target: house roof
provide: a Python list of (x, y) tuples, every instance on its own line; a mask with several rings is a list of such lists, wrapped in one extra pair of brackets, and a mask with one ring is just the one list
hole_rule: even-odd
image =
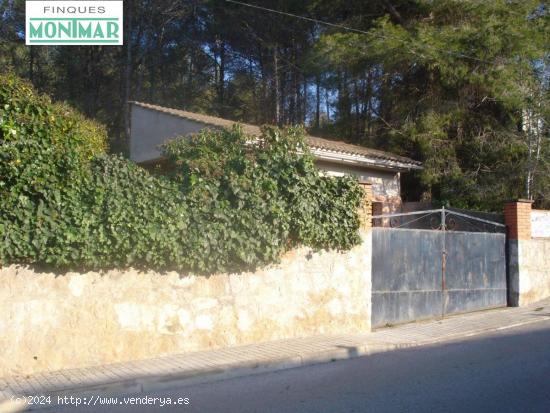
[[(337, 141), (308, 135), (306, 138), (308, 145), (316, 157), (320, 159), (333, 160), (344, 160), (349, 158), (350, 161), (356, 160), (373, 166), (377, 166), (399, 170), (421, 169), (422, 163), (406, 157), (383, 151), (346, 143), (342, 141)], [(204, 124), (206, 126), (221, 128), (231, 127), (233, 124), (238, 123), (242, 126), (244, 132), (253, 136), (258, 136), (262, 133), (258, 126), (247, 124), (212, 116), (135, 101), (130, 104)]]

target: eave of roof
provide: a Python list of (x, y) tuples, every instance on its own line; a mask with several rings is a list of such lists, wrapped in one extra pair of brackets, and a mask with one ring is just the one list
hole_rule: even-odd
[[(418, 161), (391, 153), (365, 147), (308, 135), (306, 136), (307, 142), (314, 155), (318, 159), (322, 159), (340, 163), (350, 163), (399, 171), (414, 170), (422, 169), (422, 163)], [(258, 136), (262, 133), (258, 126), (237, 122), (217, 117), (181, 110), (135, 101), (132, 101), (128, 103), (141, 107), (204, 124), (206, 126), (221, 128), (231, 127), (233, 124), (238, 123), (242, 126), (244, 132), (253, 136)]]

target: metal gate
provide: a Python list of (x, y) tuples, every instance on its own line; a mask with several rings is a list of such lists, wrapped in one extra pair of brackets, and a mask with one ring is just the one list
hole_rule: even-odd
[(373, 216), (372, 309), (372, 326), (375, 327), (484, 309), (507, 306), (505, 243), (506, 245), (505, 224), (449, 209), (440, 209), (399, 214)]

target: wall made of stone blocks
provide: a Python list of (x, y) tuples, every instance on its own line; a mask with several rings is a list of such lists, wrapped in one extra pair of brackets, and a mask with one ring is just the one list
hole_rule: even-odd
[(27, 374), (48, 370), (80, 367), (245, 344), (317, 334), (363, 333), (370, 329), (371, 253), (371, 231), (362, 231), (362, 244), (345, 253), (330, 251), (313, 252), (307, 248), (294, 249), (285, 255), (280, 264), (264, 268), (252, 273), (218, 274), (207, 277), (175, 273), (138, 272), (134, 270), (56, 274), (34, 271), (28, 267), (14, 266), (0, 268), (0, 376)]
[(518, 252), (521, 275), (517, 293), (518, 301), (518, 306), (528, 305), (546, 298), (550, 297), (550, 239), (532, 239), (532, 240), (519, 241)]

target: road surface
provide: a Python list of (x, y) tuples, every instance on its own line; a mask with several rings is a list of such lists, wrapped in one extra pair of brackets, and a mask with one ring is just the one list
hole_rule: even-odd
[[(391, 352), (327, 364), (258, 375), (146, 394), (151, 397), (179, 399), (179, 406), (158, 406), (87, 407), (76, 410), (88, 412), (155, 412), (245, 413), (250, 412), (297, 413), (376, 412), (515, 412), (550, 412), (550, 320), (525, 326), (441, 344)], [(61, 409), (58, 407), (51, 411), (62, 412), (75, 411), (74, 406)], [(187, 398), (189, 405), (181, 400)], [(146, 396), (138, 393), (135, 397)]]

